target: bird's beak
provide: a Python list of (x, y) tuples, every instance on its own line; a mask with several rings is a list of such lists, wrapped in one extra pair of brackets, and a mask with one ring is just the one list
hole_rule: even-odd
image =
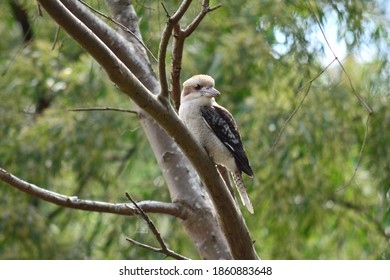
[(212, 97), (216, 97), (220, 95), (220, 92), (213, 87), (209, 87), (211, 88), (205, 88), (199, 91), (204, 95), (204, 96), (212, 98)]

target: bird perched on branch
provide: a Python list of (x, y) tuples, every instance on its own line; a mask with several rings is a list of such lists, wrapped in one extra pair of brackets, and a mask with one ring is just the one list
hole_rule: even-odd
[(195, 75), (183, 83), (183, 87), (181, 95), (181, 104), (179, 110), (179, 117), (181, 118), (197, 140), (201, 143), (213, 160), (215, 164), (224, 166), (230, 171), (242, 201), (250, 213), (253, 213), (253, 207), (247, 193), (242, 176), (242, 171), (253, 178), (253, 172), (242, 143), (241, 137), (234, 119), (231, 113), (223, 107), (217, 104), (215, 97), (219, 96), (220, 92), (214, 88), (214, 79), (207, 75)]

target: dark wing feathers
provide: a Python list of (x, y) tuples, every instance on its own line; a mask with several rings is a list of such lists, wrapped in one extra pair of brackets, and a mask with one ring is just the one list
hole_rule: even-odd
[(225, 146), (233, 155), (236, 163), (239, 170), (247, 174), (252, 177), (253, 173), (246, 154), (242, 144), (241, 137), (238, 130), (234, 119), (230, 112), (223, 108), (216, 106), (201, 106), (200, 109), (201, 114), (207, 124)]

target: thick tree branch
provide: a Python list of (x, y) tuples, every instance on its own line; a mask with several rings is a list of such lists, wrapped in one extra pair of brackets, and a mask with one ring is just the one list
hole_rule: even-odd
[[(63, 207), (88, 211), (100, 212), (130, 216), (138, 214), (136, 210), (128, 207), (126, 203), (110, 203), (98, 201), (84, 200), (74, 196), (68, 196), (44, 189), (23, 180), (0, 168), (0, 180), (32, 196)], [(180, 218), (184, 220), (187, 216), (185, 209), (178, 204), (153, 201), (145, 201), (137, 203), (144, 212), (153, 213), (159, 213), (166, 214)]]
[(186, 38), (179, 24), (177, 24), (174, 29), (173, 33), (174, 32), (172, 48), (172, 57), (171, 74), (171, 78), (172, 88), (171, 97), (175, 108), (178, 112), (180, 106), (181, 84), (181, 77), (180, 79), (182, 62), (184, 47), (184, 43)]

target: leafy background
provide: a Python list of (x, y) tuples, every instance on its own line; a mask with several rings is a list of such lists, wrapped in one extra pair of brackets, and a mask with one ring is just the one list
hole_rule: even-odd
[[(254, 179), (245, 178), (255, 209), (254, 216), (243, 211), (257, 251), (262, 259), (390, 259), (390, 155), (387, 150), (390, 139), (389, 90), (390, 81), (389, 54), (390, 11), (386, 9), (386, 1), (310, 1), (312, 10), (307, 1), (238, 1), (226, 0), (220, 9), (210, 14), (187, 42), (183, 60), (183, 79), (197, 73), (207, 73), (215, 78), (217, 88), (223, 93), (218, 102), (233, 112), (239, 125), (255, 174)], [(109, 202), (127, 202), (124, 192), (130, 192), (135, 199), (170, 200), (165, 183), (141, 127), (134, 115), (114, 112), (69, 112), (70, 108), (106, 106), (121, 108), (132, 108), (128, 98), (116, 90), (100, 67), (62, 29), (54, 40), (57, 28), (48, 15), (38, 16), (36, 2), (19, 0), (18, 4), (27, 10), (34, 37), (28, 44), (23, 44), (23, 32), (11, 12), (9, 0), (0, 3), (0, 148), (0, 166), (29, 182), (66, 195)], [(149, 244), (157, 243), (144, 223), (136, 217), (125, 217), (66, 209), (37, 200), (0, 182), (0, 259), (160, 259), (164, 256), (134, 247), (124, 240), (125, 235)], [(134, 1), (146, 45), (155, 53), (166, 18), (159, 1)], [(170, 248), (191, 258), (200, 258), (177, 219), (162, 215), (151, 215)], [(273, 144), (284, 124), (305, 95), (307, 87), (301, 89), (324, 69), (334, 58), (325, 55), (328, 50), (314, 17), (312, 9), (325, 29), (326, 34), (334, 33), (346, 52), (340, 59), (352, 81), (355, 92), (351, 89), (348, 79), (336, 61), (313, 82), (301, 107), (288, 123), (274, 149)], [(199, 10), (201, 1), (194, 1), (185, 19), (188, 23)], [(366, 126), (368, 113), (354, 93), (359, 94), (374, 111)], [(107, 13), (103, 0), (94, 0), (87, 3)], [(174, 11), (180, 1), (164, 1), (168, 10)], [(360, 158), (360, 151), (365, 141), (364, 150)]]

